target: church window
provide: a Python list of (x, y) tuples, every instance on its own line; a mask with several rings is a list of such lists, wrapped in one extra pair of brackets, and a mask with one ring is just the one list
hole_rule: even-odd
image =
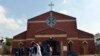
[(23, 45), (23, 42), (19, 42), (18, 45), (20, 47), (24, 46)]
[(68, 44), (68, 51), (72, 51), (72, 43), (73, 45), (72, 41), (69, 41)]
[(56, 18), (52, 16), (51, 16), (47, 18), (46, 22), (48, 26), (53, 27), (56, 23)]
[(87, 41), (83, 41), (82, 43), (83, 49), (83, 54), (88, 54), (88, 42)]

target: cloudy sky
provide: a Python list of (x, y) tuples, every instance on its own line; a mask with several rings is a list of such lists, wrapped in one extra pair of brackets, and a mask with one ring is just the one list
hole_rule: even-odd
[(11, 38), (15, 35), (26, 30), (27, 26), (27, 20), (32, 17), (34, 17), (41, 14), (46, 12), (50, 10), (50, 7), (47, 5), (52, 1), (52, 2), (55, 6), (54, 5), (53, 10), (58, 12), (63, 13), (67, 15), (69, 15), (77, 18), (77, 25), (78, 29), (80, 29), (93, 34), (98, 33), (100, 33), (100, 0), (4, 0), (0, 0), (0, 36), (8, 37), (12, 37)]

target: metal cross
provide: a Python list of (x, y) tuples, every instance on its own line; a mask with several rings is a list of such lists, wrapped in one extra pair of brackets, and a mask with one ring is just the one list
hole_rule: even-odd
[(51, 1), (51, 4), (48, 5), (51, 7), (51, 12), (52, 10), (52, 6), (53, 8), (54, 4), (53, 5)]

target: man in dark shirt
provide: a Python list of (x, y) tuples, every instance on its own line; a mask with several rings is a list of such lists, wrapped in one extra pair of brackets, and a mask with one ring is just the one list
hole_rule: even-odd
[(37, 48), (35, 43), (33, 41), (29, 49), (29, 56), (35, 56), (37, 52)]

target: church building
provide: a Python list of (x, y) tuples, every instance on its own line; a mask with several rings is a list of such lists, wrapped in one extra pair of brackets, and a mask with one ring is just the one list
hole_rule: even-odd
[(58, 12), (53, 11), (50, 11), (46, 12), (42, 14), (32, 18), (28, 19), (27, 24), (27, 30), (13, 37), (13, 44), (12, 48), (17, 48), (20, 44), (21, 42), (25, 48), (28, 48), (31, 44), (32, 42), (39, 43), (43, 50), (42, 51), (44, 52), (42, 52), (44, 56), (46, 56), (44, 55), (48, 52), (47, 50), (48, 44), (50, 49), (51, 47), (52, 51), (52, 56), (72, 56), (87, 55), (94, 55), (95, 53), (95, 47), (94, 38), (93, 34), (89, 33), (79, 29), (77, 29), (77, 23), (76, 18), (68, 15), (62, 14)]

